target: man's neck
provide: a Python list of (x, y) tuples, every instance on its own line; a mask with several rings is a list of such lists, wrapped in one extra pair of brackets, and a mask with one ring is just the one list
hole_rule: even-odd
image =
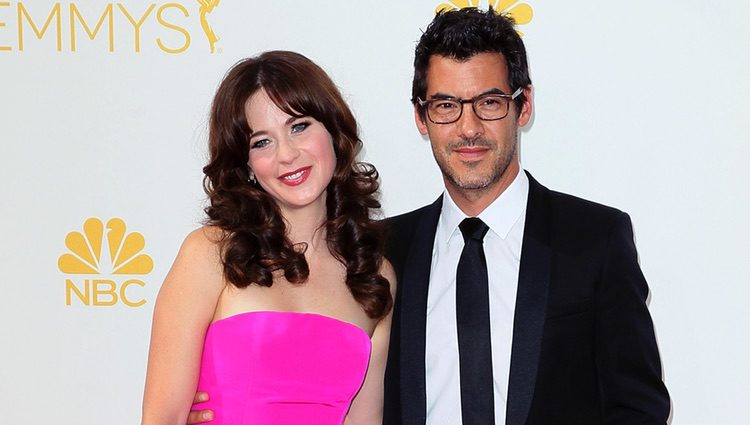
[(444, 176), (444, 180), (446, 189), (458, 208), (468, 216), (472, 217), (476, 217), (504, 193), (514, 180), (520, 171), (520, 164), (516, 161), (512, 161), (506, 170), (497, 182), (495, 182), (484, 188), (478, 189), (466, 189), (458, 187), (450, 182)]

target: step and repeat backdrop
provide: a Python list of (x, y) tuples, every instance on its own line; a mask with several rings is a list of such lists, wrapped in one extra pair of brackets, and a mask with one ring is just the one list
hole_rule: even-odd
[(225, 71), (239, 59), (272, 49), (296, 50), (318, 62), (336, 81), (360, 122), (365, 158), (381, 171), (384, 214), (393, 215), (428, 203), (441, 193), (442, 183), (426, 140), (417, 133), (409, 100), (414, 45), (438, 7), (491, 6), (515, 16), (527, 46), (535, 92), (535, 119), (521, 134), (522, 164), (547, 186), (618, 207), (632, 214), (641, 263), (651, 287), (650, 303), (662, 355), (665, 379), (673, 398), (673, 424), (741, 423), (748, 418), (750, 338), (744, 327), (750, 302), (749, 241), (750, 237), (750, 147), (750, 58), (747, 2), (547, 0), (448, 1), (428, 0), (299, 1), (163, 0), (82, 1), (0, 1), (0, 238), (0, 336), (0, 422), (11, 424), (131, 424), (139, 422), (152, 310), (157, 292), (184, 236), (203, 221), (202, 167), (206, 161), (207, 117), (212, 96)]

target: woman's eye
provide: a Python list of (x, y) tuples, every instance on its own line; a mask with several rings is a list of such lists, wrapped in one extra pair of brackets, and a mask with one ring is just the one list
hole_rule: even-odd
[(307, 122), (299, 122), (292, 125), (291, 130), (292, 133), (297, 133), (305, 130), (310, 124)]
[(271, 142), (267, 139), (260, 139), (258, 140), (252, 140), (250, 143), (250, 149), (256, 149), (261, 148), (266, 146)]

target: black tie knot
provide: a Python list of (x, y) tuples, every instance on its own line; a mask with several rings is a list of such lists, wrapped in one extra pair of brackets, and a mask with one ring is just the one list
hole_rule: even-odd
[(490, 228), (480, 219), (475, 217), (474, 217), (464, 219), (459, 225), (459, 228), (463, 236), (465, 243), (470, 239), (473, 239), (477, 241), (482, 242), (484, 237)]

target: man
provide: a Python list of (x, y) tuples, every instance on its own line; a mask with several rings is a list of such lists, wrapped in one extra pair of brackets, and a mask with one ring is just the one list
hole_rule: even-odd
[[(431, 205), (388, 220), (392, 229), (388, 249), (399, 282), (386, 377), (385, 424), (505, 424), (509, 425), (666, 424), (670, 408), (668, 394), (662, 381), (659, 356), (646, 303), (648, 288), (639, 267), (629, 217), (621, 211), (549, 190), (520, 169), (517, 137), (519, 128), (528, 123), (532, 114), (532, 93), (524, 45), (510, 20), (490, 10), (462, 9), (438, 14), (422, 36), (416, 50), (412, 98), (418, 130), (430, 139), (433, 153), (443, 175), (445, 193)], [(479, 217), (466, 223), (483, 227), (478, 236), (463, 236), (466, 217)], [(484, 279), (483, 286), (472, 283)]]
[[(513, 425), (666, 424), (670, 409), (651, 321), (645, 301), (649, 291), (637, 262), (629, 216), (617, 210), (549, 190), (519, 168), (517, 133), (532, 117), (532, 92), (524, 45), (508, 18), (471, 8), (439, 13), (424, 33), (416, 49), (412, 98), (418, 130), (429, 137), (435, 159), (443, 174), (445, 193), (433, 204), (391, 219), (388, 253), (399, 279), (385, 385), (384, 425), (426, 425)], [(479, 235), (461, 236), (472, 225)], [(190, 417), (198, 424), (200, 411)]]

